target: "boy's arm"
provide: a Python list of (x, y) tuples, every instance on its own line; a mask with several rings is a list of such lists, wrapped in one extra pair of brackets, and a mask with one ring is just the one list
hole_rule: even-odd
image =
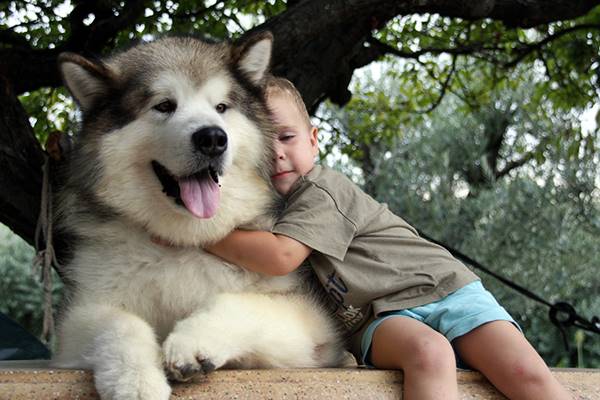
[(310, 253), (312, 249), (304, 244), (284, 235), (275, 234), (265, 231), (253, 231), (235, 230), (220, 241), (204, 248), (209, 252), (222, 258), (229, 262), (240, 266), (248, 270), (269, 275), (285, 275), (298, 268)]

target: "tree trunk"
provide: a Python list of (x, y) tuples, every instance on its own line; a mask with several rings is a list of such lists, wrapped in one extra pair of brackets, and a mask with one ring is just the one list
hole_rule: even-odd
[(32, 245), (39, 208), (42, 177), (42, 168), (44, 160), (43, 151), (34, 135), (26, 113), (7, 80), (0, 76), (0, 200), (0, 221), (5, 224)]

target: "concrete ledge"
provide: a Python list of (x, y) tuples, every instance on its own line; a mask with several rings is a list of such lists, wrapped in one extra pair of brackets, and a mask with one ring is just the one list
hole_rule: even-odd
[[(402, 373), (395, 371), (380, 371), (357, 368), (337, 369), (249, 370), (225, 370), (217, 371), (204, 379), (197, 379), (185, 384), (179, 383), (173, 385), (172, 399), (214, 400), (219, 399), (308, 399), (313, 400), (324, 399), (397, 400), (401, 399), (402, 381)], [(0, 400), (54, 399), (59, 400), (82, 399), (98, 399), (94, 386), (91, 371), (50, 369), (46, 362), (35, 362), (18, 361), (14, 362), (0, 362)], [(552, 372), (577, 400), (600, 400), (600, 370), (568, 369), (556, 369)], [(479, 373), (467, 371), (459, 371), (458, 378), (461, 399), (480, 400), (505, 399)]]

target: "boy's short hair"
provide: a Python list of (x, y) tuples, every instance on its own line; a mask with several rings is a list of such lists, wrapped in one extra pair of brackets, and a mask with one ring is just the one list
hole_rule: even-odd
[(265, 91), (267, 99), (273, 95), (287, 95), (294, 103), (301, 116), (305, 121), (308, 127), (312, 126), (306, 106), (301, 96), (301, 95), (292, 82), (284, 78), (273, 76), (272, 75), (267, 77)]

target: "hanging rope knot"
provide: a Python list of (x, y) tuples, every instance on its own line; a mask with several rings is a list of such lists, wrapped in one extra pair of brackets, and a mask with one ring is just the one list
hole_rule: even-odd
[(565, 348), (568, 353), (569, 349), (569, 343), (567, 335), (565, 328), (572, 326), (574, 324), (576, 317), (576, 312), (574, 308), (569, 304), (565, 302), (558, 302), (550, 306), (549, 313), (549, 318), (552, 323), (558, 328), (561, 334)]
[(564, 302), (558, 302), (550, 307), (549, 314), (550, 319), (553, 324), (559, 327), (568, 327), (573, 325), (576, 319), (577, 314), (573, 306), (568, 303)]
[[(59, 269), (60, 266), (57, 260), (53, 245), (53, 229), (52, 222), (53, 218), (52, 201), (51, 193), (52, 193), (51, 183), (49, 178), (50, 162), (50, 157), (46, 156), (43, 166), (43, 177), (40, 207), (40, 211), (36, 227), (35, 236), (36, 255), (33, 261), (33, 267), (35, 271), (41, 270), (40, 282), (43, 282), (44, 308), (43, 326), (41, 338), (45, 343), (49, 344), (53, 336), (54, 330), (54, 323), (52, 297), (52, 267)], [(47, 147), (52, 158), (56, 160), (56, 155), (52, 150), (55, 146), (50, 142), (58, 143), (57, 138), (60, 133), (51, 134), (47, 143)]]

